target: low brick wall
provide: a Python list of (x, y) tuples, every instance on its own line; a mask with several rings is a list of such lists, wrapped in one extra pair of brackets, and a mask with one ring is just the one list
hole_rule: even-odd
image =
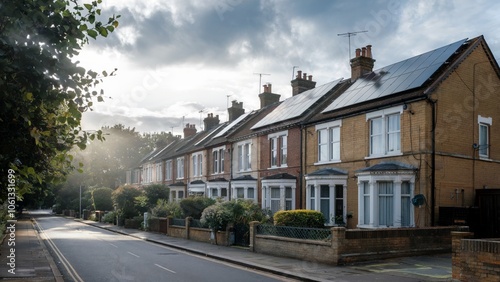
[(230, 234), (229, 230), (223, 231), (217, 231), (217, 240), (211, 240), (211, 230), (207, 228), (197, 228), (189, 226), (191, 222), (190, 218), (186, 218), (186, 226), (176, 226), (171, 224), (172, 222), (171, 218), (167, 218), (167, 235), (172, 237), (181, 238), (197, 241), (211, 243), (224, 246), (228, 246), (231, 244), (229, 236)]
[(453, 239), (452, 278), (456, 281), (485, 281), (487, 282), (500, 281), (500, 239), (467, 239), (473, 237), (473, 233), (465, 232), (452, 232)]
[(255, 252), (278, 256), (294, 258), (315, 262), (338, 265), (354, 262), (396, 257), (435, 253), (451, 252), (451, 232), (458, 229), (454, 227), (410, 228), (392, 229), (363, 230), (359, 229), (353, 230), (347, 230), (343, 227), (331, 227), (331, 241), (302, 240), (277, 236), (261, 235), (256, 234), (258, 222), (251, 222), (250, 227), (250, 250)]
[(338, 260), (338, 264), (343, 264), (361, 261), (427, 254), (451, 252), (451, 232), (458, 229), (455, 227), (428, 227), (426, 228), (395, 228), (368, 230), (364, 229), (345, 230), (345, 235), (343, 239), (340, 231), (333, 237), (337, 242), (339, 255)]

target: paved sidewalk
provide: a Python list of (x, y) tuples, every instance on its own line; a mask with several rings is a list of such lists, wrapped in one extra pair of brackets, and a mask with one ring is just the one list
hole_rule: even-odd
[[(23, 218), (18, 220), (12, 227), (15, 226), (15, 236), (10, 237), (10, 232), (8, 232), (2, 243), (0, 250), (0, 279), (11, 281), (37, 281), (41, 282), (54, 281), (63, 281), (61, 276), (56, 266), (34, 227), (31, 220), (27, 218)], [(7, 226), (12, 225), (9, 222)]]
[(261, 254), (252, 252), (244, 248), (219, 246), (213, 244), (171, 237), (162, 234), (118, 227), (114, 225), (85, 220), (76, 219), (81, 222), (118, 233), (196, 254), (201, 256), (232, 263), (242, 266), (272, 273), (303, 281), (432, 281), (451, 281), (451, 254), (431, 256), (425, 256), (402, 258), (364, 263), (348, 266), (335, 266)]

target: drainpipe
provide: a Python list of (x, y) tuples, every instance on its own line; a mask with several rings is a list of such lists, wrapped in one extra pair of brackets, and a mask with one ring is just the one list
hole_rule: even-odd
[[(304, 162), (304, 158), (306, 157), (306, 151), (307, 151), (303, 146), (303, 144), (307, 145), (307, 142), (304, 142), (303, 138), (304, 136), (303, 132), (305, 127), (301, 125), (300, 136), (300, 151), (301, 149), (300, 156), (300, 160), (299, 185), (300, 192), (299, 194), (299, 198), (300, 208), (305, 210), (305, 206), (303, 206), (303, 179), (303, 173), (305, 170), (303, 166)], [(307, 133), (305, 136), (307, 137)]]
[(431, 118), (432, 117), (431, 143), (431, 199), (431, 226), (435, 226), (435, 195), (436, 163), (436, 157), (435, 138), (436, 132), (435, 134), (436, 126), (436, 106), (437, 100), (432, 100), (429, 96), (428, 100), (431, 104), (432, 112)]

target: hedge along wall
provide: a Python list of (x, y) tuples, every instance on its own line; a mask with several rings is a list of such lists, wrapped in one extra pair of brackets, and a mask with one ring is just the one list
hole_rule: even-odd
[(338, 265), (354, 262), (386, 258), (435, 253), (451, 252), (451, 232), (457, 229), (454, 227), (408, 228), (403, 229), (353, 230), (347, 230), (343, 227), (334, 227), (330, 229), (332, 234), (330, 241), (300, 240), (276, 236), (255, 234), (258, 222), (252, 222), (250, 226), (251, 231), (250, 240), (250, 250), (255, 252), (278, 256), (294, 258), (315, 262)]

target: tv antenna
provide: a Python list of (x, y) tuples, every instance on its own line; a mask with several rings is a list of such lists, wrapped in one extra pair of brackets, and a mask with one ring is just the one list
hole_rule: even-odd
[(271, 74), (263, 73), (254, 73), (254, 75), (259, 75), (259, 84), (258, 93), (260, 94), (262, 83), (261, 84), (262, 76), (265, 75), (269, 75)]
[(345, 32), (347, 33), (336, 34), (339, 36), (348, 37), (349, 46), (348, 53), (348, 57), (350, 63), (351, 57), (350, 53), (351, 51), (351, 42), (350, 40), (351, 36), (355, 36), (360, 33), (364, 33), (369, 32), (366, 30), (362, 30), (364, 31)]

